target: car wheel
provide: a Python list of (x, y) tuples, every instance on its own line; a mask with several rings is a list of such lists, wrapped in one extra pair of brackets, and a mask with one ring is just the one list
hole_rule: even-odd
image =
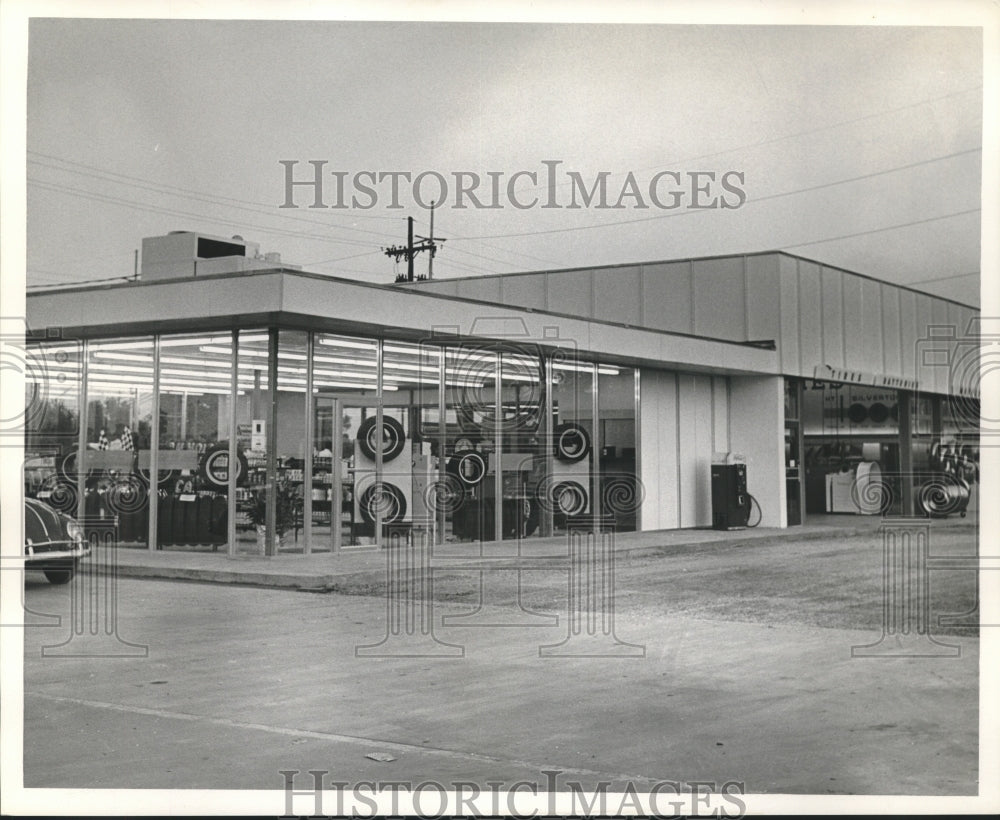
[(54, 585), (63, 585), (69, 583), (74, 576), (77, 568), (75, 561), (66, 566), (58, 568), (48, 568), (44, 569), (44, 575), (49, 582)]

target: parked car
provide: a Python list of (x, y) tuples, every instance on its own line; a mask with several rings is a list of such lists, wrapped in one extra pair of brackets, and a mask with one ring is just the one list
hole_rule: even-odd
[(25, 569), (42, 570), (51, 584), (66, 584), (71, 580), (79, 566), (80, 559), (89, 554), (91, 550), (82, 528), (74, 519), (35, 499), (25, 498)]

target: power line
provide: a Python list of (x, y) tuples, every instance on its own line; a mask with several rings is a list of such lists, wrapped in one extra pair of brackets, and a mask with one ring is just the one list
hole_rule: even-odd
[[(271, 217), (275, 216), (301, 223), (306, 222), (334, 230), (351, 231), (382, 237), (389, 236), (386, 232), (371, 231), (354, 227), (337, 225), (330, 225), (316, 220), (296, 218), (288, 215), (280, 214), (273, 214), (269, 211), (238, 205), (234, 206), (214, 201), (211, 197), (194, 195), (182, 195), (160, 190), (153, 186), (145, 186), (128, 183), (118, 183), (113, 180), (103, 180), (117, 184), (125, 184), (135, 187), (170, 196), (186, 196), (191, 199), (219, 207), (237, 208)], [(33, 183), (61, 187), (60, 183), (29, 177), (28, 181)], [(118, 196), (115, 194), (105, 194), (95, 191), (86, 191), (82, 189), (65, 186), (66, 190), (71, 190), (84, 193), (91, 193), (97, 196)], [(85, 174), (99, 179), (97, 175)], [(77, 171), (71, 171), (71, 173), (84, 173)], [(54, 169), (62, 171), (68, 169)]]
[[(863, 122), (894, 114), (982, 90), (983, 86), (979, 85), (947, 94), (886, 110), (805, 130), (766, 139), (710, 153), (682, 158), (635, 170), (640, 172), (668, 167), (672, 165), (703, 160), (765, 146), (792, 139)], [(547, 186), (536, 185), (535, 186), (522, 188), (521, 192), (540, 190)], [(565, 187), (571, 182), (560, 183), (555, 187)], [(616, 174), (621, 175), (623, 171)]]
[(907, 285), (913, 285), (965, 278), (981, 275), (979, 270), (961, 274), (956, 274), (920, 280), (913, 282), (908, 282)]
[(932, 217), (864, 231), (857, 232), (799, 243), (784, 245), (782, 249), (802, 247), (850, 238), (878, 233), (918, 225), (925, 224), (945, 219), (981, 212), (980, 208)]
[[(786, 197), (865, 180), (973, 153), (981, 152), (981, 146), (945, 155), (857, 176), (764, 196), (747, 199), (747, 205)], [(599, 223), (591, 225), (506, 234), (465, 237), (455, 237), (468, 240), (508, 238), (572, 232), (646, 222), (690, 215), (696, 213), (704, 213), (711, 209), (691, 209), (653, 216)]]
[(28, 183), (44, 190), (76, 196), (89, 200), (121, 205), (144, 211), (209, 221), (241, 228), (253, 228), (263, 232), (284, 236), (306, 238), (336, 244), (343, 244), (368, 247), (370, 243), (351, 239), (337, 238), (301, 231), (276, 229), (242, 221), (235, 221), (221, 217), (201, 214), (177, 209), (154, 206), (111, 195), (97, 193), (35, 180), (29, 178)]
[(334, 263), (376, 254), (381, 255), (381, 250), (373, 250), (347, 256), (328, 259), (324, 260), (302, 263), (303, 267), (330, 264)]
[[(282, 213), (273, 213), (269, 210), (265, 210), (244, 205), (233, 205), (219, 201), (212, 195), (204, 195), (193, 193), (180, 194), (171, 192), (156, 185), (144, 185), (110, 179), (100, 175), (78, 170), (61, 168), (34, 160), (29, 160), (30, 163), (62, 172), (67, 172), (90, 177), (114, 184), (124, 185), (169, 196), (184, 197), (216, 206), (233, 207), (251, 212), (289, 220), (295, 222), (316, 224), (328, 229), (358, 232), (383, 237), (388, 236), (386, 232), (374, 231), (342, 225), (333, 225), (317, 220), (304, 218)], [(46, 184), (58, 185), (58, 183), (35, 179)]]
[[(127, 180), (132, 180), (136, 183), (143, 183), (165, 190), (169, 189), (180, 193), (202, 197), (206, 196), (229, 202), (252, 206), (271, 208), (271, 204), (212, 194), (205, 194), (204, 192), (163, 183), (159, 183), (140, 177), (123, 174), (87, 164), (28, 149), (27, 153), (53, 160), (62, 163), (88, 169), (103, 175), (97, 178), (118, 177)], [(350, 218), (394, 220), (399, 217), (368, 214), (361, 214), (351, 213)], [(317, 221), (294, 216), (290, 214), (274, 214), (283, 218), (294, 219), (321, 224), (326, 224)], [(83, 174), (84, 172), (61, 168), (29, 159), (29, 162), (60, 170)], [(335, 217), (348, 216), (335, 210), (330, 210), (331, 215)], [(107, 181), (116, 182), (116, 180), (108, 179)], [(143, 187), (141, 184), (134, 187)]]

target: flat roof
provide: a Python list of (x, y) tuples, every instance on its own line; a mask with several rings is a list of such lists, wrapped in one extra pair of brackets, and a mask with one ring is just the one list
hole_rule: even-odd
[(423, 279), (398, 283), (405, 286), (488, 279), (511, 278), (523, 276), (547, 274), (557, 274), (586, 271), (619, 269), (659, 265), (778, 255), (811, 263), (821, 267), (901, 289), (978, 311), (980, 307), (924, 291), (905, 285), (892, 282), (845, 268), (800, 255), (780, 250), (767, 250), (753, 252), (664, 259), (560, 268), (538, 269), (534, 270), (451, 277), (436, 279)]
[[(364, 282), (298, 270), (275, 269), (61, 288), (29, 293), (26, 301), (29, 332), (43, 336), (55, 328), (65, 337), (86, 338), (255, 327), (267, 325), (409, 339), (428, 339), (435, 335), (536, 343), (545, 348), (575, 347), (581, 355), (624, 364), (649, 365), (700, 372), (778, 374), (774, 340), (736, 341), (630, 326), (624, 324), (411, 289)], [(516, 329), (516, 333), (494, 332), (500, 325)], [(493, 322), (494, 331), (481, 330), (485, 319)]]

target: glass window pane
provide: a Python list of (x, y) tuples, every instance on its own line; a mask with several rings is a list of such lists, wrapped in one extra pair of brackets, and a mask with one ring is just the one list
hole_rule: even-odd
[(76, 465), (79, 431), (79, 400), (82, 358), (82, 345), (78, 342), (54, 342), (25, 345), (25, 444), (24, 483), (26, 496), (44, 500), (52, 506), (73, 516), (77, 515)]
[(637, 513), (641, 498), (636, 467), (635, 369), (601, 364), (597, 368), (600, 424), (599, 483), (600, 513), (614, 518), (617, 532), (635, 531), (637, 521)]
[(119, 545), (145, 545), (148, 539), (149, 505), (148, 477), (153, 395), (153, 338), (91, 341), (88, 346), (87, 379), (87, 432), (83, 466), (86, 472), (84, 491), (84, 509), (87, 519), (116, 519)]
[[(400, 511), (397, 522), (410, 523), (429, 529), (436, 537), (439, 525), (432, 485), (438, 480), (438, 455), (440, 447), (439, 408), (439, 365), (441, 350), (436, 346), (410, 344), (388, 340), (384, 343), (383, 366), (383, 413), (387, 425), (398, 424), (395, 434), (386, 433), (384, 437), (383, 480), (387, 492), (398, 493), (403, 500), (404, 510)], [(403, 447), (397, 446), (401, 434)]]
[(593, 451), (594, 437), (594, 420), (593, 401), (595, 387), (592, 364), (571, 359), (556, 358), (552, 364), (552, 394), (551, 473), (547, 476), (544, 497), (552, 509), (554, 533), (565, 531), (568, 518), (574, 515), (590, 514), (594, 512), (593, 495), (596, 459)]
[[(227, 542), (230, 402), (232, 375), (232, 334), (221, 332), (208, 334), (165, 335), (160, 338), (159, 419), (157, 544), (161, 549), (215, 551)], [(237, 482), (246, 481), (246, 469), (240, 469)]]
[(445, 447), (446, 481), (451, 490), (452, 501), (445, 509), (445, 540), (468, 541), (493, 541), (495, 526), (495, 481), (493, 475), (489, 475), (490, 465), (495, 463), (495, 438), (492, 420), (495, 414), (496, 368), (496, 351), (488, 346), (451, 346), (445, 350), (445, 406), (446, 440)]
[(314, 434), (313, 472), (311, 492), (312, 501), (311, 542), (313, 550), (333, 549), (338, 543), (343, 547), (365, 547), (375, 543), (374, 520), (380, 508), (375, 466), (375, 448), (377, 437), (373, 430), (377, 413), (378, 346), (375, 340), (317, 332), (314, 337), (312, 406)]
[[(268, 439), (267, 422), (267, 410), (270, 399), (269, 386), (269, 334), (266, 328), (239, 331), (236, 354), (238, 377), (236, 411), (236, 431), (238, 452), (244, 457), (246, 465), (246, 478), (239, 481), (236, 493), (236, 551), (240, 553), (265, 554), (265, 535)], [(228, 354), (230, 349), (224, 347), (219, 353)]]
[(276, 514), (276, 526), (279, 535), (277, 552), (302, 552), (304, 548), (303, 522), (306, 431), (305, 415), (307, 396), (308, 333), (304, 331), (280, 330), (278, 338), (278, 351), (277, 400), (275, 412), (277, 459), (277, 472), (275, 488)]
[(499, 426), (501, 435), (502, 511), (503, 539), (523, 538), (540, 535), (541, 530), (542, 507), (537, 493), (544, 483), (545, 459), (542, 438), (542, 417), (544, 406), (542, 358), (537, 352), (526, 350), (522, 352), (503, 352), (501, 359), (501, 411)]

